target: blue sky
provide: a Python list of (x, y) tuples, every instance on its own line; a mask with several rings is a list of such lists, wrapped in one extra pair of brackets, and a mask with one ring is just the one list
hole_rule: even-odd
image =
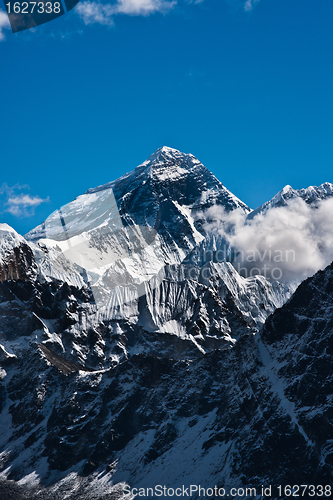
[(35, 226), (51, 212), (90, 188), (113, 180), (142, 162), (159, 147), (166, 145), (194, 154), (235, 194), (253, 208), (269, 199), (286, 184), (299, 188), (333, 181), (333, 3), (329, 0), (245, 0), (204, 0), (200, 2), (181, 0), (115, 0), (110, 3), (81, 2), (73, 11), (34, 30), (12, 34), (6, 24), (6, 16), (0, 13), (1, 166), (0, 193), (1, 222), (6, 222), (23, 234)]

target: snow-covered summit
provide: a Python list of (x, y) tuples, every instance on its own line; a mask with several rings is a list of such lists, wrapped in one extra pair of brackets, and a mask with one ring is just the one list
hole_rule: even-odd
[(20, 246), (22, 243), (26, 243), (24, 238), (15, 231), (12, 227), (5, 223), (1, 223), (0, 226), (0, 263), (5, 259), (8, 254), (12, 253), (13, 249)]
[(145, 225), (155, 228), (161, 218), (162, 213), (166, 218), (165, 223), (172, 218), (172, 212), (177, 211), (177, 215), (184, 216), (184, 210), (203, 210), (213, 205), (221, 205), (228, 211), (239, 208), (246, 213), (250, 212), (249, 208), (227, 189), (223, 185), (201, 162), (191, 154), (183, 153), (175, 149), (164, 146), (156, 151), (144, 162), (128, 173), (116, 180), (89, 190), (85, 193), (61, 208), (62, 216), (66, 223), (66, 235), (63, 229), (63, 224), (59, 222), (59, 213), (55, 214), (56, 224), (52, 222), (54, 215), (50, 216), (46, 222), (29, 232), (26, 236), (28, 240), (37, 240), (45, 237), (45, 227), (48, 227), (48, 237), (52, 237), (54, 230), (58, 239), (63, 240), (69, 237), (68, 231), (77, 235), (113, 223), (118, 229), (123, 222), (127, 225)]
[(156, 159), (159, 161), (162, 159), (170, 158), (174, 158), (188, 156), (194, 156), (192, 155), (183, 153), (176, 149), (166, 146), (162, 146), (164, 147), (159, 148), (148, 158), (147, 163)]
[(10, 226), (6, 223), (0, 223), (0, 230), (1, 234), (3, 232), (11, 232), (17, 234), (15, 230)]
[[(132, 192), (137, 198), (153, 201), (159, 199), (169, 199), (181, 205), (196, 209), (205, 209), (214, 204), (221, 205), (228, 211), (238, 208), (248, 213), (252, 210), (240, 200), (223, 185), (194, 155), (181, 152), (173, 148), (163, 146), (155, 151), (148, 159), (139, 165), (135, 169), (114, 181), (88, 190), (86, 194), (94, 193), (107, 189), (113, 189), (121, 214), (125, 213), (121, 210), (122, 199), (127, 199), (126, 208), (128, 210), (128, 200), (132, 200)], [(141, 206), (139, 212), (143, 211)]]
[(319, 186), (320, 187), (315, 186), (311, 186), (305, 189), (301, 189), (296, 191), (300, 197), (306, 201), (306, 203), (311, 204), (330, 197), (333, 197), (333, 183), (326, 182)]
[(258, 213), (265, 214), (270, 209), (276, 207), (287, 206), (291, 200), (299, 198), (304, 200), (309, 205), (315, 205), (320, 201), (327, 198), (333, 197), (333, 183), (326, 182), (319, 186), (311, 186), (297, 190), (293, 189), (290, 185), (287, 185), (281, 190), (270, 200), (265, 203), (254, 210), (248, 215), (248, 219), (253, 219)]
[[(191, 154), (183, 153), (176, 149), (165, 146), (157, 149), (149, 158), (132, 170), (115, 180), (88, 190), (87, 193), (92, 193), (111, 188), (114, 189), (119, 184), (131, 182), (133, 183), (136, 179), (141, 180), (145, 177), (150, 177), (156, 173), (157, 173), (159, 167), (165, 172), (166, 177), (170, 177), (167, 172), (171, 170), (175, 171), (178, 169), (182, 172), (182, 169), (189, 170), (189, 167), (195, 165), (193, 164), (201, 165), (199, 161)], [(163, 175), (161, 179), (163, 181)]]

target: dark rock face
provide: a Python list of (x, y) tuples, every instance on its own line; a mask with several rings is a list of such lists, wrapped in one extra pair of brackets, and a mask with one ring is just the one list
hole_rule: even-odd
[(308, 279), (300, 285), (294, 295), (284, 307), (276, 311), (267, 321), (262, 334), (263, 339), (271, 355), (276, 361), (278, 368), (278, 375), (285, 380), (285, 393), (289, 400), (294, 403), (300, 424), (311, 441), (323, 467), (328, 475), (332, 474), (333, 468), (332, 458), (333, 448), (333, 413), (332, 409), (333, 391), (332, 353), (333, 339), (333, 263), (323, 271), (319, 271), (313, 278)]
[[(164, 467), (170, 478), (170, 484), (177, 483), (182, 475), (185, 483), (192, 484), (197, 476), (207, 488), (213, 479), (220, 485), (251, 485), (257, 488), (268, 478), (271, 484), (331, 484), (330, 419), (329, 408), (318, 404), (318, 399), (326, 397), (325, 390), (319, 390), (314, 404), (305, 410), (309, 415), (316, 407), (316, 415), (310, 420), (304, 417), (303, 401), (287, 388), (288, 378), (282, 374), (279, 379), (285, 386), (285, 397), (296, 405), (293, 414), (288, 410), (274, 387), (260, 348), (253, 335), (244, 334), (233, 349), (208, 354), (191, 362), (163, 359), (143, 354), (133, 356), (121, 364), (105, 372), (73, 372), (65, 376), (56, 366), (47, 366), (37, 349), (24, 359), (5, 363), (5, 369), (12, 374), (10, 381), (4, 380), (2, 419), (11, 414), (12, 427), (3, 444), (8, 453), (2, 458), (2, 468), (11, 467), (8, 479), (18, 481), (33, 469), (41, 475), (47, 491), (52, 491), (52, 485), (58, 478), (67, 476), (72, 467), (82, 478), (101, 472), (109, 475), (116, 483), (125, 480), (133, 486), (154, 486), (148, 478), (153, 474), (161, 474)], [(193, 448), (195, 442), (196, 454), (185, 459), (183, 448)], [(290, 361), (283, 370), (292, 373), (294, 364)], [(48, 473), (42, 472), (46, 460)], [(323, 450), (327, 459), (323, 461)], [(202, 466), (205, 470), (202, 478)]]
[(79, 304), (85, 303), (91, 301), (91, 294), (88, 289), (79, 290), (74, 287), (62, 282), (41, 283), (37, 281), (34, 282), (22, 280), (9, 280), (0, 283), (0, 311), (2, 315), (1, 330), (1, 339), (7, 341), (17, 340), (22, 336), (31, 336), (34, 331), (42, 329), (45, 325), (42, 320), (54, 320), (54, 326), (58, 332), (62, 332), (71, 325), (77, 323), (73, 316), (79, 309)]
[(34, 258), (33, 253), (30, 247), (26, 243), (21, 243), (20, 245), (12, 249), (12, 251), (6, 258), (4, 262), (0, 263), (0, 282), (8, 280), (29, 280), (33, 278), (36, 274), (37, 267)]

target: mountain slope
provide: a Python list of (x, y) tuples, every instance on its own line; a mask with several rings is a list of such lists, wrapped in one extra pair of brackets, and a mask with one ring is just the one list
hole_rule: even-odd
[(261, 337), (266, 345), (269, 353), (275, 363), (277, 376), (283, 377), (285, 384), (285, 394), (295, 406), (294, 410), (300, 424), (317, 450), (321, 466), (329, 475), (333, 473), (333, 415), (332, 411), (333, 389), (332, 363), (333, 345), (333, 263), (323, 271), (319, 271), (315, 276), (304, 281), (287, 304), (267, 320)]

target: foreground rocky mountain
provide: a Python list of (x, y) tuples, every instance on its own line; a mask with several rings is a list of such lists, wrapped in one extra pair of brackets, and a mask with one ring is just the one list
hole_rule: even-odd
[(168, 148), (161, 148), (139, 167), (117, 181), (89, 191), (61, 209), (23, 239), (7, 226), (1, 225), (0, 302), (1, 315), (0, 428), (1, 469), (0, 498), (97, 500), (123, 497), (128, 487), (183, 486), (256, 487), (259, 499), (261, 485), (312, 484), (332, 484), (332, 385), (330, 369), (332, 313), (331, 309), (332, 265), (303, 283), (284, 306), (294, 289), (288, 284), (268, 281), (264, 276), (241, 278), (230, 262), (218, 258), (219, 242), (205, 231), (209, 208), (220, 205), (227, 214), (239, 209), (246, 217), (252, 211), (229, 192), (196, 158)]

